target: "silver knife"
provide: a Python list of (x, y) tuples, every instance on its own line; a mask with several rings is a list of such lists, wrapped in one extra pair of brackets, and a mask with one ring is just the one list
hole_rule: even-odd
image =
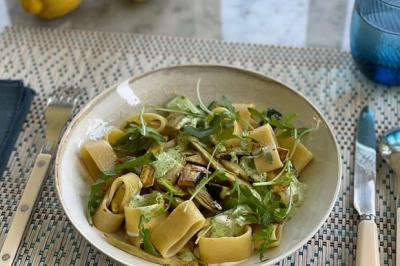
[(355, 149), (355, 154), (354, 193), (354, 206), (360, 216), (360, 222), (358, 226), (357, 241), (356, 266), (375, 266), (380, 264), (377, 226), (375, 222), (375, 200), (376, 178), (376, 139), (374, 121), (374, 116), (372, 110), (367, 106), (361, 110), (358, 122)]

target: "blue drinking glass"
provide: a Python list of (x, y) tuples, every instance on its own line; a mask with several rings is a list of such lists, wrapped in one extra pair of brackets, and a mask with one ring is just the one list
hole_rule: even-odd
[(396, 85), (400, 84), (400, 0), (356, 0), (352, 16), (351, 29), (351, 49), (352, 55), (359, 69), (369, 78), (379, 83), (390, 85)]

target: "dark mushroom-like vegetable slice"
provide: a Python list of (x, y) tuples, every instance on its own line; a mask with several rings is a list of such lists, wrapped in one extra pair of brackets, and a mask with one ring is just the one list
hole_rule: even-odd
[(232, 172), (234, 174), (241, 177), (242, 178), (248, 181), (249, 177), (240, 165), (226, 160), (221, 160), (221, 164), (228, 170)]
[(208, 162), (209, 161), (206, 161), (202, 155), (198, 153), (195, 154), (187, 157), (186, 156), (186, 161), (191, 163), (203, 166), (207, 166)]
[(204, 175), (207, 171), (207, 169), (203, 167), (195, 165), (190, 164), (186, 164), (182, 172), (178, 181), (178, 185), (182, 187), (194, 187)]
[(286, 160), (287, 157), (289, 153), (289, 150), (287, 149), (278, 147), (277, 150), (280, 160), (282, 161)]
[(203, 147), (201, 143), (195, 138), (190, 138), (189, 140), (193, 146), (197, 149), (204, 158), (204, 159), (209, 161), (210, 165), (215, 169), (219, 169), (224, 170), (225, 174), (225, 176), (230, 182), (234, 182), (236, 178), (235, 175), (226, 170), (215, 158), (212, 158), (211, 154), (204, 148)]
[(154, 172), (155, 172), (154, 168), (150, 165), (143, 165), (141, 171), (140, 175), (140, 179), (143, 184), (144, 187), (149, 187), (153, 186), (154, 182)]
[[(195, 199), (199, 204), (207, 209), (212, 212), (216, 212), (222, 210), (222, 208), (220, 204), (211, 197), (213, 196), (210, 195), (205, 187), (204, 187), (196, 194)], [(191, 195), (192, 194), (197, 190), (194, 188), (189, 188), (188, 191)]]
[(175, 184), (177, 181), (183, 169), (183, 166), (180, 164), (178, 164), (174, 166), (174, 167), (167, 171), (164, 177), (165, 178), (171, 181), (172, 184)]

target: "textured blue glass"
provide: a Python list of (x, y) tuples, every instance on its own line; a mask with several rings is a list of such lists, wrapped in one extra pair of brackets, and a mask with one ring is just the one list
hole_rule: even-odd
[(351, 49), (354, 60), (361, 71), (369, 78), (377, 82), (390, 85), (400, 84), (400, 0), (356, 0), (352, 17), (351, 30)]

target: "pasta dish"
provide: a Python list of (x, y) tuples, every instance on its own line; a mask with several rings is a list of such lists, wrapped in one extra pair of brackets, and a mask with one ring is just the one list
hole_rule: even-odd
[(259, 109), (252, 103), (233, 103), (225, 96), (205, 105), (200, 96), (198, 80), (197, 86), (198, 104), (179, 94), (162, 107), (144, 106), (140, 113), (127, 117), (121, 128), (110, 128), (103, 139), (90, 141), (80, 146), (81, 158), (92, 180), (87, 206), (88, 221), (104, 233), (109, 243), (140, 258), (163, 265), (203, 265), (242, 262), (255, 253), (259, 254), (261, 260), (266, 260), (269, 248), (279, 246), (285, 223), (304, 198), (305, 185), (298, 180), (301, 172), (313, 160), (313, 154), (300, 140), (313, 129), (294, 126), (293, 121), (295, 114), (284, 115), (273, 108)]

